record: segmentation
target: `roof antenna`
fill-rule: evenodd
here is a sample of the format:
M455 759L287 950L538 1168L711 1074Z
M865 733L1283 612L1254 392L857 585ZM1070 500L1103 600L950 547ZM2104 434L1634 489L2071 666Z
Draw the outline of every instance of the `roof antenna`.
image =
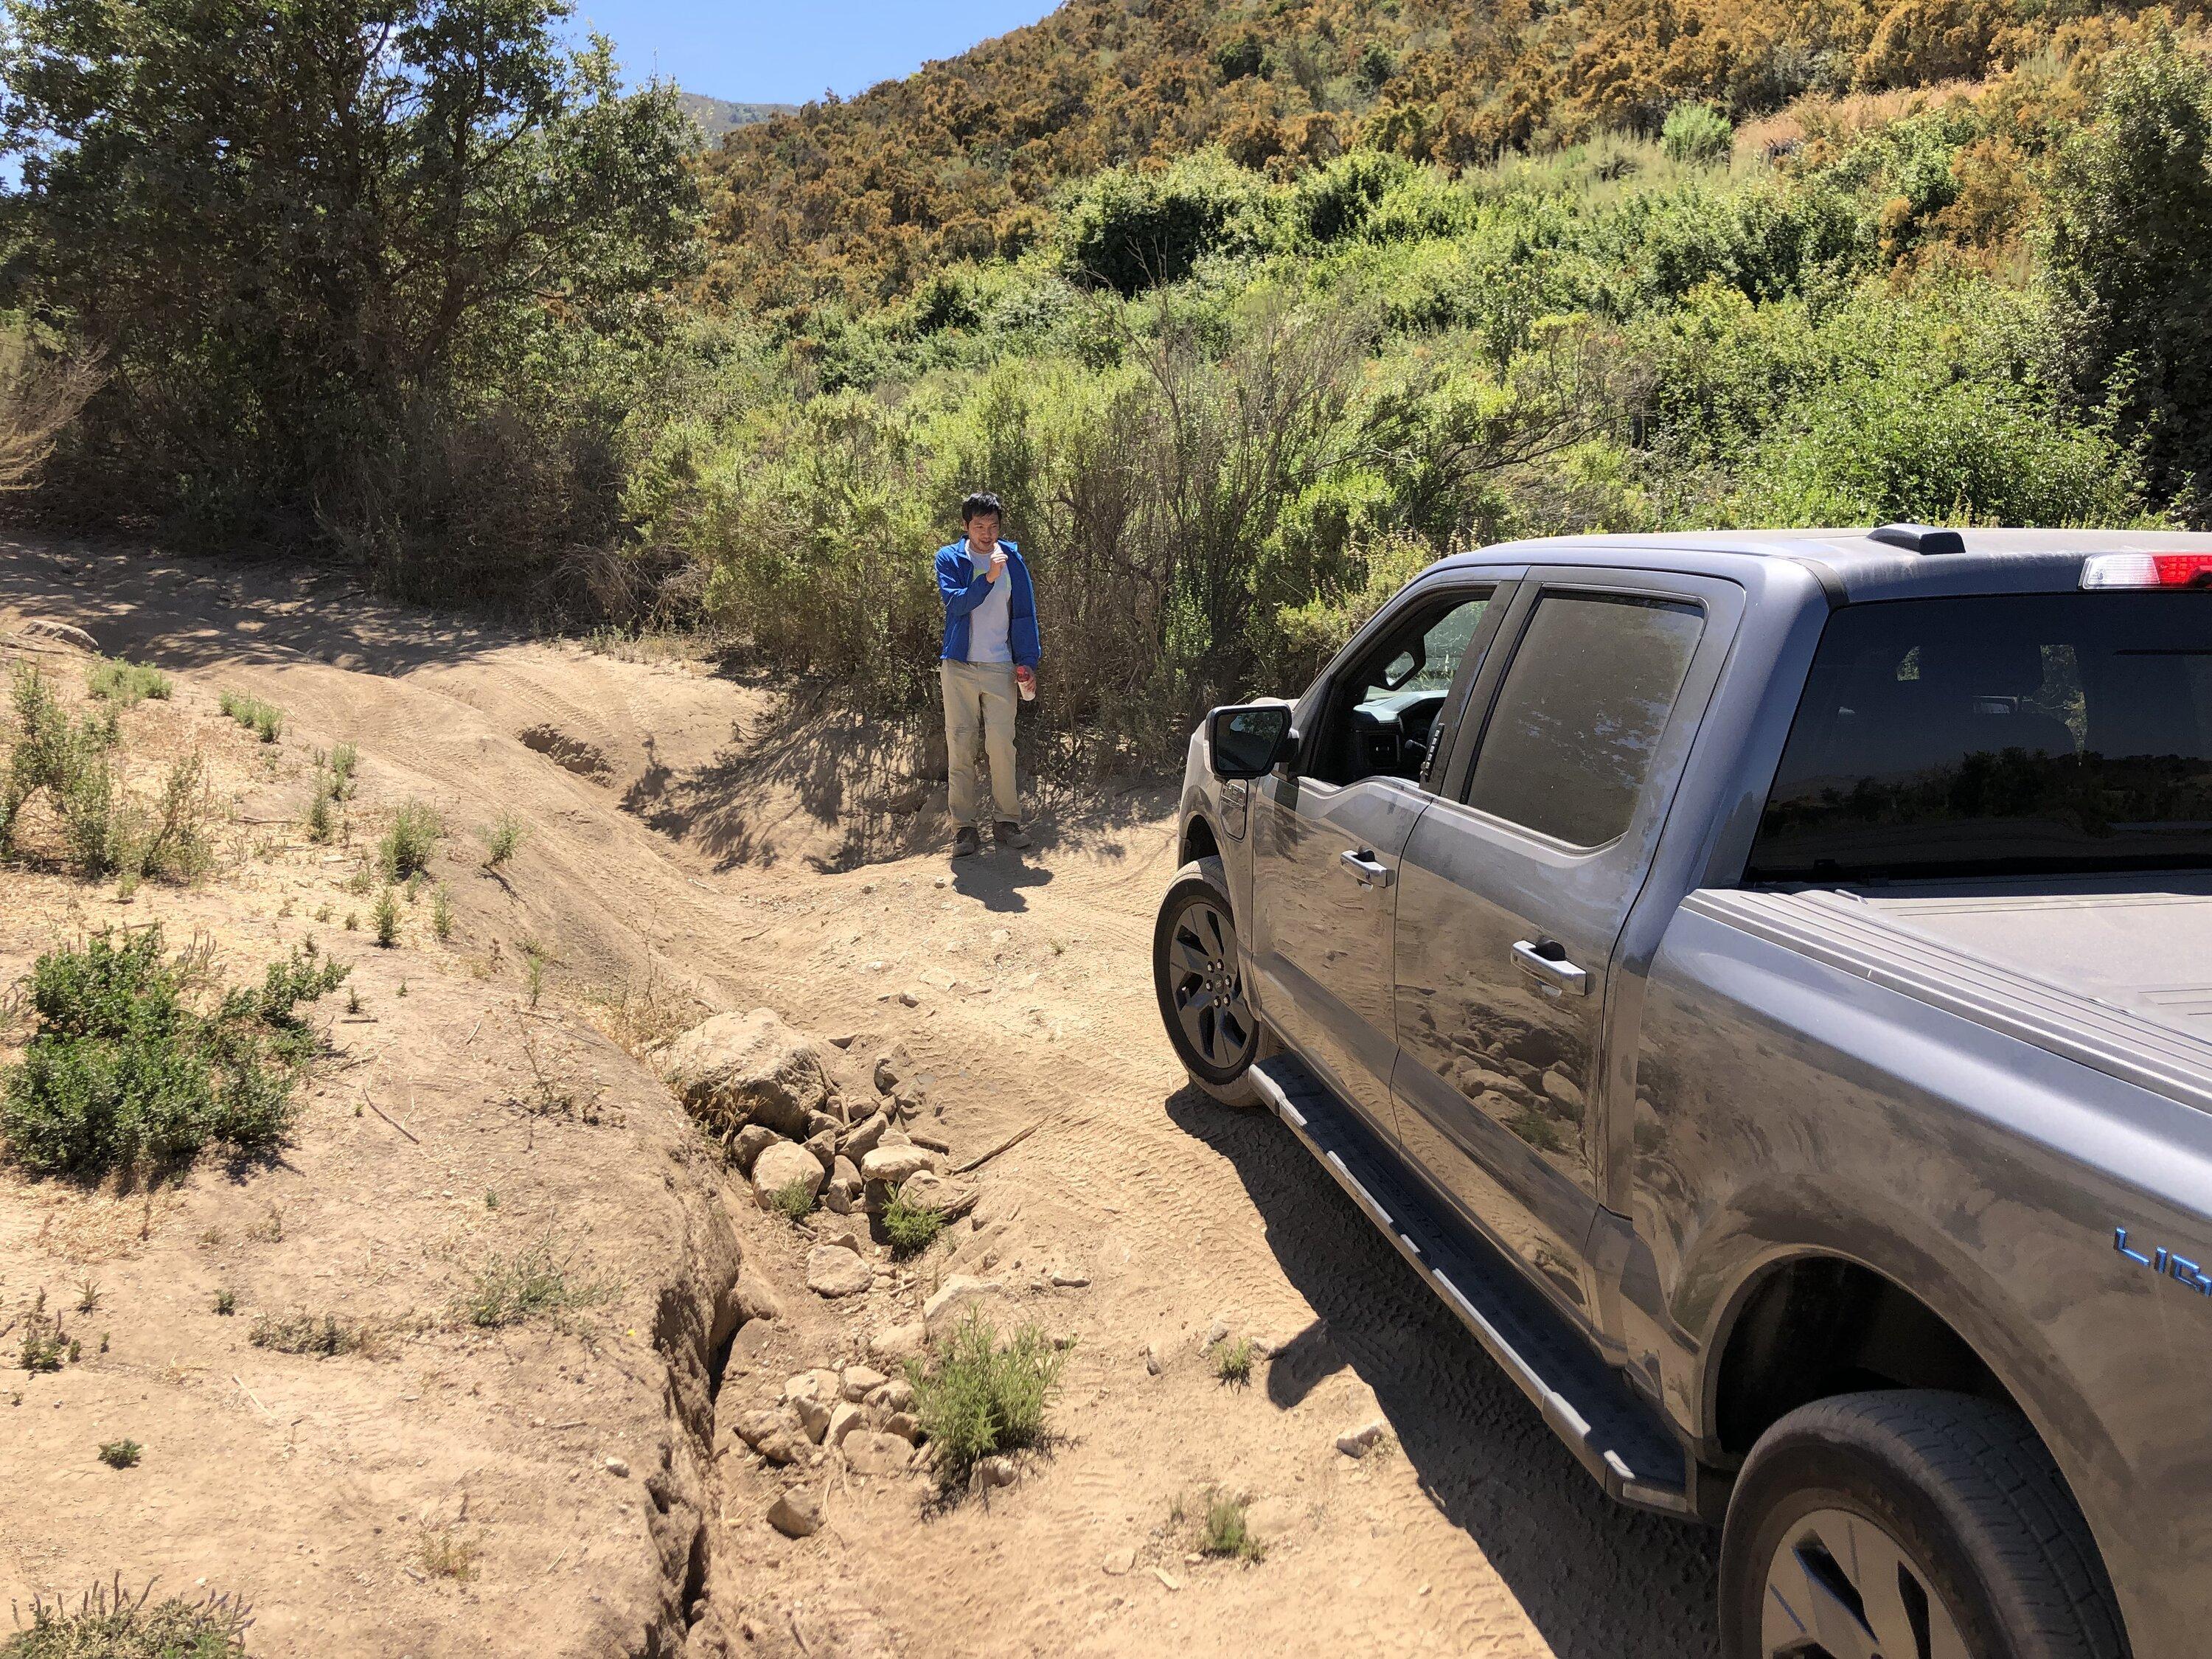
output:
M1887 523L1869 531L1869 540L1926 555L1960 554L1966 550L1963 538L1958 531L1911 523Z

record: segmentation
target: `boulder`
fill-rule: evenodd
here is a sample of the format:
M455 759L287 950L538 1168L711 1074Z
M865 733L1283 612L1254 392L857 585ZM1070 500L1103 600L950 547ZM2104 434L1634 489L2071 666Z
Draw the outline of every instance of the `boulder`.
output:
M840 1152L856 1164L878 1146L890 1126L888 1115L881 1111L876 1111L847 1133L840 1145Z
M908 1441L887 1432L854 1432L844 1440L842 1449L849 1469L857 1475L891 1475L904 1472L911 1462L914 1449Z
M783 1315L781 1302L769 1279L749 1265L741 1269L732 1291L732 1299L741 1324L757 1320L775 1320Z
M1004 1286L1001 1281L957 1273L948 1278L924 1304L924 1324L929 1339L933 1341L957 1325L969 1310L983 1310L1003 1295Z
M750 1449L772 1465L783 1466L797 1462L805 1455L806 1443L802 1437L801 1426L793 1416L782 1411L758 1410L746 1413L735 1425L736 1435Z
M779 1141L761 1153L751 1171L751 1182L758 1204L764 1209L770 1207L776 1194L794 1182L805 1182L811 1196L818 1193L824 1176L823 1165L804 1147L787 1141Z
M994 1455L981 1458L975 1466L975 1480L977 1485L985 1489L1012 1486L1018 1477L1017 1468L1012 1459L1003 1455Z
M860 1208L865 1184L857 1167L849 1158L840 1156L833 1160L829 1178L823 1193L823 1203L836 1215L848 1216Z
M879 1145L860 1160L860 1170L865 1181L883 1182L895 1188L928 1167L930 1155L923 1149L911 1144L898 1146Z
M883 1432L896 1436L910 1443L921 1439L921 1431L919 1418L909 1412L895 1412L885 1416L882 1424Z
M1584 1106L1584 1096L1581 1088L1559 1070L1553 1069L1545 1073L1540 1081L1543 1092L1561 1105L1578 1113Z
M864 1408L855 1404L842 1401L832 1407L823 1442L825 1446L840 1445L853 1431L866 1427L866 1413Z
M99 647L92 635L80 627L55 619L33 617L22 619L17 625L17 634L23 638L41 640L98 654Z
M843 1399L854 1402L866 1401L875 1390L886 1387L890 1380L884 1373L869 1367L855 1365L846 1367L841 1375L841 1395Z
M886 1095L893 1095L915 1075L915 1068L911 1059L903 1045L896 1045L876 1060L872 1077L878 1091Z
M770 1506L767 1516L769 1524L783 1534L796 1539L809 1536L819 1529L823 1521L819 1497L811 1489L799 1488L781 1493Z
M806 1280L809 1288L823 1297L835 1298L864 1292L873 1282L873 1270L864 1258L841 1244L817 1244L808 1253Z
M731 1159L739 1170L749 1176L759 1154L781 1139L775 1131L763 1124L749 1123L738 1132L731 1148Z
M668 1080L696 1116L717 1131L756 1122L788 1136L805 1134L810 1114L823 1110L834 1094L826 1048L787 1025L770 1010L718 1014L673 1040L664 1058Z
M927 1344L927 1328L925 1324L917 1322L889 1327L876 1332L868 1340L868 1352L870 1358L887 1365L900 1366L908 1359L919 1356Z

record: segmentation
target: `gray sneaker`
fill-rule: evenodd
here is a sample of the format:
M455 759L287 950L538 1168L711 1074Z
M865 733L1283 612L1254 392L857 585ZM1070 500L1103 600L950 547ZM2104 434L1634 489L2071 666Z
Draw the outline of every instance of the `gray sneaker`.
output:
M1020 824L1015 821L1001 820L994 823L994 841L999 847L1019 849L1031 847L1031 841Z
M981 851L980 834L975 826L963 825L957 830L952 847L952 856L956 858L974 855Z

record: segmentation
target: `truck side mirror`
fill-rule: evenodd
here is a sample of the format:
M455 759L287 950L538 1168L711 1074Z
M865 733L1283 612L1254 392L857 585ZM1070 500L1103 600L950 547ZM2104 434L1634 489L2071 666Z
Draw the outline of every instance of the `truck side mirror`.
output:
M1296 752L1297 736L1291 725L1292 708L1281 703L1225 707L1212 712L1208 720L1208 746L1212 769L1217 777L1225 780L1261 778Z

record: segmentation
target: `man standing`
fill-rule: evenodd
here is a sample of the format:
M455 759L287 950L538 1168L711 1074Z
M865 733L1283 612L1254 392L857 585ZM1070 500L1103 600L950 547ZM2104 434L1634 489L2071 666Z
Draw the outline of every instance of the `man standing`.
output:
M949 807L956 826L953 856L974 855L980 848L981 811L975 757L979 733L988 755L993 793L994 839L1000 847L1025 848L1030 843L1021 828L1014 754L1017 700L1034 698L1041 647L1030 576L1014 542L1000 539L1001 503L994 494L981 492L968 495L961 507L965 538L939 550L935 569L946 616L940 666L949 757Z

